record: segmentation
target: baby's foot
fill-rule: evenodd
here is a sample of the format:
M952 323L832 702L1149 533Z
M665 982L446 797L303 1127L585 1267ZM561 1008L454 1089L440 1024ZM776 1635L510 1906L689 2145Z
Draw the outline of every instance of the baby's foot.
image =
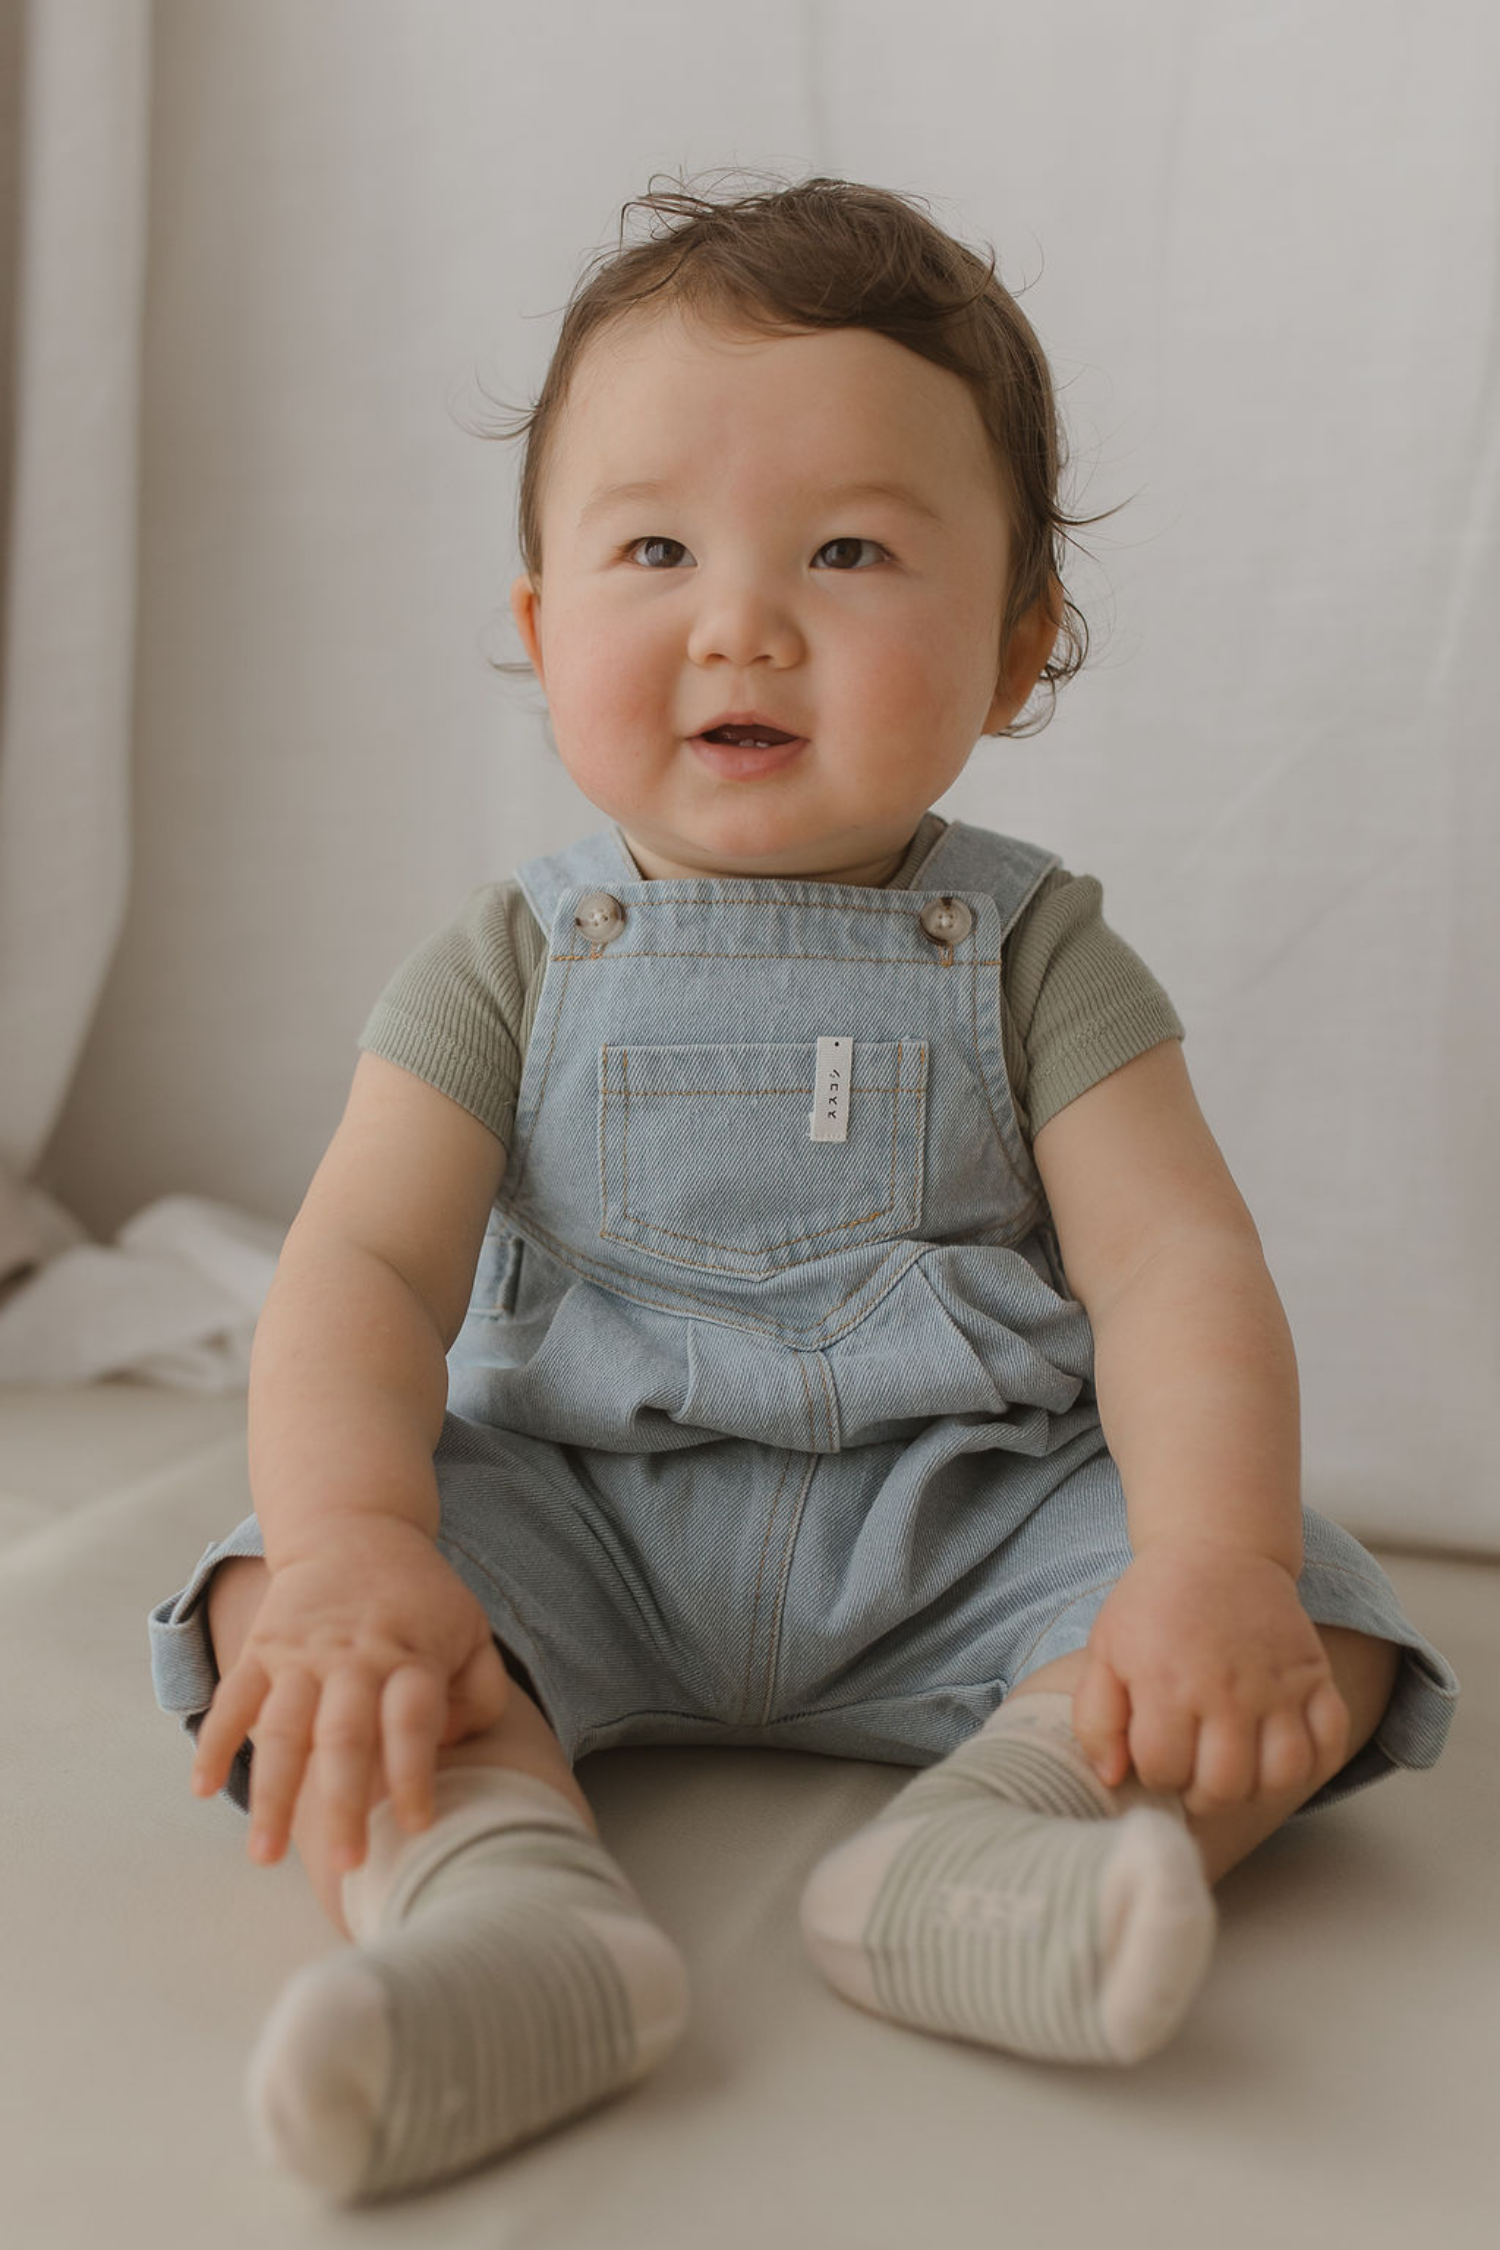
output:
M879 1817L818 1862L802 1894L801 1921L807 1951L836 1990L861 2006L901 2023L1047 2060L1130 2063L1155 2052L1175 2032L1206 1972L1216 1929L1216 1908L1178 1802L1140 1789L1112 1792L1098 1781L1066 1723L1071 1699L1038 1693L1003 1706L978 1734L899 1791Z
M436 1775L437 1821L414 1836L401 1830L388 1800L373 1808L366 1861L342 1884L346 1918L358 1943L309 1964L291 1980L268 2017L247 2073L246 2098L252 2129L264 2159L343 2201L421 2186L498 2155L636 2082L676 2044L689 2015L686 1971L679 1952L648 1916L622 1870L567 1800L543 1781L510 1769L458 1766Z

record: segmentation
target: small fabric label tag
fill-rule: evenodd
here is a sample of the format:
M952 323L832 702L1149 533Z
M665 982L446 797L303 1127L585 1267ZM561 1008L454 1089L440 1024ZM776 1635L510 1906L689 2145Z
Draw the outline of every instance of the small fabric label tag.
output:
M852 1040L844 1037L818 1038L813 1109L809 1114L810 1136L815 1141L843 1141L847 1139L849 1086L852 1067Z

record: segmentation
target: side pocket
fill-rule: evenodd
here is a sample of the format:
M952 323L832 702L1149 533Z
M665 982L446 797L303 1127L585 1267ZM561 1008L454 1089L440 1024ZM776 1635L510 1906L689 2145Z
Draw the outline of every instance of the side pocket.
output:
M518 1234L512 1234L506 1244L504 1265L496 1297L496 1311L506 1317L514 1316L525 1246L523 1238Z
M523 1238L505 1223L497 1212L491 1212L477 1266L470 1304L471 1312L484 1318L507 1319L513 1316L517 1299L524 1246Z

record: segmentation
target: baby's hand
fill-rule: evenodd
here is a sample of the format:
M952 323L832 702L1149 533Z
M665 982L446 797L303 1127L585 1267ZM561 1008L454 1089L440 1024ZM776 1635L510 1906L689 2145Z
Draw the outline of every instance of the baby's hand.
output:
M395 1812L409 1832L430 1825L437 1748L494 1726L506 1706L510 1686L483 1608L420 1528L391 1516L343 1518L320 1546L275 1570L236 1663L221 1679L199 1731L191 1785L202 1795L220 1790L243 1737L252 1738L250 1856L268 1864L284 1853L297 1800L314 1757L336 1866L348 1870L364 1857L366 1818L381 1760Z
M1336 1772L1346 1756L1350 1721L1321 1642L1286 1568L1269 1558L1206 1537L1190 1536L1145 1548L1119 1580L1095 1620L1073 1702L1073 1729L1107 1786L1118 1786L1132 1767L1146 1788L1179 1792L1188 1814L1200 1817L1243 1801L1277 1797Z

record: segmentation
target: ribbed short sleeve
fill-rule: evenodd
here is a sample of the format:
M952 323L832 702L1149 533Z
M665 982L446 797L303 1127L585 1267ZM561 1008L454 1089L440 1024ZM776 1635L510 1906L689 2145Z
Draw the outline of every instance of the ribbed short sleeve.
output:
M1020 1128L1029 1142L1052 1115L1100 1079L1166 1037L1184 1037L1184 1028L1165 991L1133 949L1103 920L1100 881L1058 868L1046 876L1004 943L1001 977L1004 1054ZM542 986L547 941L514 879L473 890L454 919L423 942L395 972L373 1008L357 1042L436 1086L476 1116L510 1148L525 1052ZM924 852L929 838L920 830L896 883Z
M454 919L425 939L395 972L371 1011L356 1043L424 1079L475 1116L510 1148L524 1055L541 982L538 970L545 943L518 884L511 880L474 889Z
M1184 1038L1184 1027L1163 987L1136 953L1103 919L1101 882L1057 868L1047 876L1017 922L1003 950L1002 985L1005 1056L1022 1131L1030 1142L1052 1116L1098 1081L1165 1038Z

